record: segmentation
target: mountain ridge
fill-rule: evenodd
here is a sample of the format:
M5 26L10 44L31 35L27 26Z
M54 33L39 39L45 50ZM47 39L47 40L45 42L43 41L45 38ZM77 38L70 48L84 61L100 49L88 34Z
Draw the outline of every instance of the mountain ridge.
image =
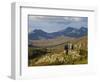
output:
M32 32L28 34L28 39L31 40L36 40L47 39L51 39L61 36L69 37L73 38L77 38L82 37L86 35L87 35L87 33L88 29L86 27L82 27L78 29L72 27L68 27L65 29L60 31L49 33L44 31L40 29L36 29Z

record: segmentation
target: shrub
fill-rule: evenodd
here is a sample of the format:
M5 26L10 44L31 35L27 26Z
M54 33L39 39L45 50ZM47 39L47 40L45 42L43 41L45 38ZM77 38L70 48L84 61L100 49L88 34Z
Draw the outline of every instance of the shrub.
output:
M79 54L79 55L83 56L87 55L87 50L83 49L80 49Z
M85 60L83 59L87 60L88 55L87 54L87 50L83 49L80 49L79 54L81 57L80 56L80 61Z
M29 50L28 55L30 60L31 59L32 59L39 56L44 55L47 53L47 49L45 48L32 48L30 49Z

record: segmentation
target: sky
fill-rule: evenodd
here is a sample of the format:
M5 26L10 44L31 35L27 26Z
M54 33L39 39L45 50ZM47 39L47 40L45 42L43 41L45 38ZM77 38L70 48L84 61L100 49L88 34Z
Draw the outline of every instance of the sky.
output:
M29 15L28 18L28 31L29 33L35 31L33 30L39 29L40 31L40 29L46 32L50 33L60 31L69 27L77 28L78 29L82 27L84 27L88 28L88 18L86 17L82 17L68 16L40 16L36 15L38 16L33 15Z

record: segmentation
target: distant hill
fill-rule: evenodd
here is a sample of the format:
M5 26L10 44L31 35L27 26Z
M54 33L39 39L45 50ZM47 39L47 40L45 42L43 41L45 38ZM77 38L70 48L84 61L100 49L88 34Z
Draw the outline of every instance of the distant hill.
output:
M87 36L84 36L80 38L75 38L65 37L61 36L63 37L58 37L54 39L42 40L32 40L31 43L32 47L36 47L40 48L38 47L43 48L41 47L48 48L55 48L53 47L60 48L60 50L62 46L62 49L65 47L63 46L67 44L67 42L71 42L71 43L79 45L80 44L82 44L83 48L87 48L87 43L88 39L87 41Z
M42 40L44 39L40 40L31 40L30 43L32 46L37 47L52 47L64 44L68 41L71 41L76 39L68 37L60 36L62 37L58 37L53 39Z
M61 36L73 38L79 38L87 35L87 31L88 31L86 27L81 27L80 29L72 28L74 27L69 27L65 29L57 32L49 33L46 32L40 29L36 29L32 32L28 34L28 39L31 40L43 40L50 39L54 39Z

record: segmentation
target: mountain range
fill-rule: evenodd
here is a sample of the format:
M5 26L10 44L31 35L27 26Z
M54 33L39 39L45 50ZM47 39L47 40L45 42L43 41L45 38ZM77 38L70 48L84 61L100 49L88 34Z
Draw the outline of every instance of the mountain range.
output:
M55 32L49 33L44 31L40 29L36 29L34 30L30 33L28 33L28 39L31 40L35 40L48 39L53 39L60 36L68 37L75 38L79 38L87 35L87 33L88 29L86 27L82 27L78 29L76 28L71 27L67 27L66 29Z

